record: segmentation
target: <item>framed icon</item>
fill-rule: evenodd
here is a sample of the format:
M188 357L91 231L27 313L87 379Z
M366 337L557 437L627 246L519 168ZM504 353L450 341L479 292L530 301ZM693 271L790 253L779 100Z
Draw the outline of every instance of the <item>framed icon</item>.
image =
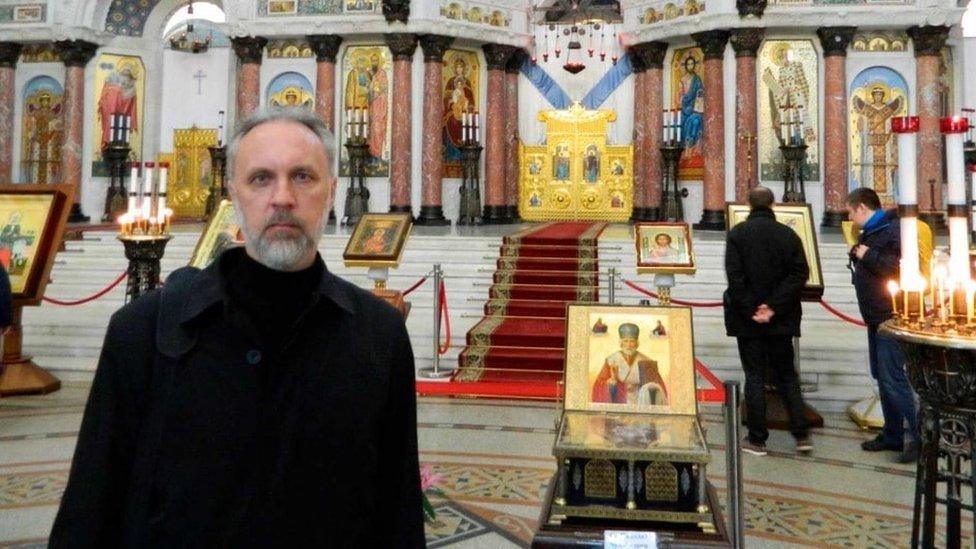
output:
M369 213L362 216L354 229L343 254L345 266L388 267L396 267L399 263L408 236L412 225L412 220L410 215L406 213Z
M635 225L635 240L637 252L637 264L638 272L644 274L671 273L694 274L696 269L692 238L690 226L686 223L676 222L642 222Z
M13 299L16 304L29 305L39 304L43 295L63 233L70 207L68 198L73 194L66 185L19 185L0 185L0 266L8 271Z
M242 231L238 221L233 203L229 200L222 200L201 236L193 252L189 265L201 269L205 268L218 258L221 253L228 249L243 246L244 242Z

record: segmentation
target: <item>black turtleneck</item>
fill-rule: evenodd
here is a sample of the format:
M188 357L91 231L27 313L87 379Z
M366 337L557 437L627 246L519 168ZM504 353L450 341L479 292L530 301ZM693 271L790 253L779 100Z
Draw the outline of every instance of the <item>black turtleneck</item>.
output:
M270 351L280 351L286 337L309 304L311 295L321 280L326 265L317 253L314 263L306 269L292 272L280 271L269 268L250 257L242 247L224 252L220 265L227 285L227 293L233 307L243 312L260 341Z

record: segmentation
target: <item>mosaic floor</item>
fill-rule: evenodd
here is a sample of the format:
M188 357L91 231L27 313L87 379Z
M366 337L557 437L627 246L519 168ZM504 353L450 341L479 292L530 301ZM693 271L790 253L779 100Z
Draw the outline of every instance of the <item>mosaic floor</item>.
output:
M443 495L433 500L440 520L427 528L429 547L527 547L537 526L542 496L555 465L550 453L558 411L553 404L543 403L431 398L421 400L418 416L421 456L443 479L439 485ZM861 431L842 416L830 416L824 429L815 431L816 450L811 457L796 456L788 434L775 431L770 441L771 455L764 457L744 456L745 519L748 547L906 547L910 536L914 468L887 462L888 456L860 452L858 444L873 435ZM43 547L67 476L89 383L85 380L73 380L52 396L0 399L0 547ZM708 472L721 498L725 498L725 444L719 408L706 408L704 412L713 459Z

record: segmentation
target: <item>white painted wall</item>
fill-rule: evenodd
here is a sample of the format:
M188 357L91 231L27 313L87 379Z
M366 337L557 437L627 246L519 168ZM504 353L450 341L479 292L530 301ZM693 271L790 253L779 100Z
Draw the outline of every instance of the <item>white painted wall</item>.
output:
M173 152L173 130L196 126L202 128L216 128L218 123L218 111L227 109L229 100L225 90L231 86L231 66L234 61L232 49L228 48L212 48L205 53L194 54L167 49L163 52L163 80L165 84L165 92L161 94L161 109L158 139L160 152ZM207 76L199 80L194 77L200 71Z

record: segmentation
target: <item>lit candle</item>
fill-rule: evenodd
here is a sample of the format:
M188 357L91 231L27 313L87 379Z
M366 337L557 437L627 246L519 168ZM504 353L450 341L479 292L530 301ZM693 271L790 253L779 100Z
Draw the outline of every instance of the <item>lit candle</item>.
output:
M893 314L897 315L898 308L897 307L897 301L896 297L899 291L898 283L893 280L890 280L887 285L889 292L891 296L891 302Z

